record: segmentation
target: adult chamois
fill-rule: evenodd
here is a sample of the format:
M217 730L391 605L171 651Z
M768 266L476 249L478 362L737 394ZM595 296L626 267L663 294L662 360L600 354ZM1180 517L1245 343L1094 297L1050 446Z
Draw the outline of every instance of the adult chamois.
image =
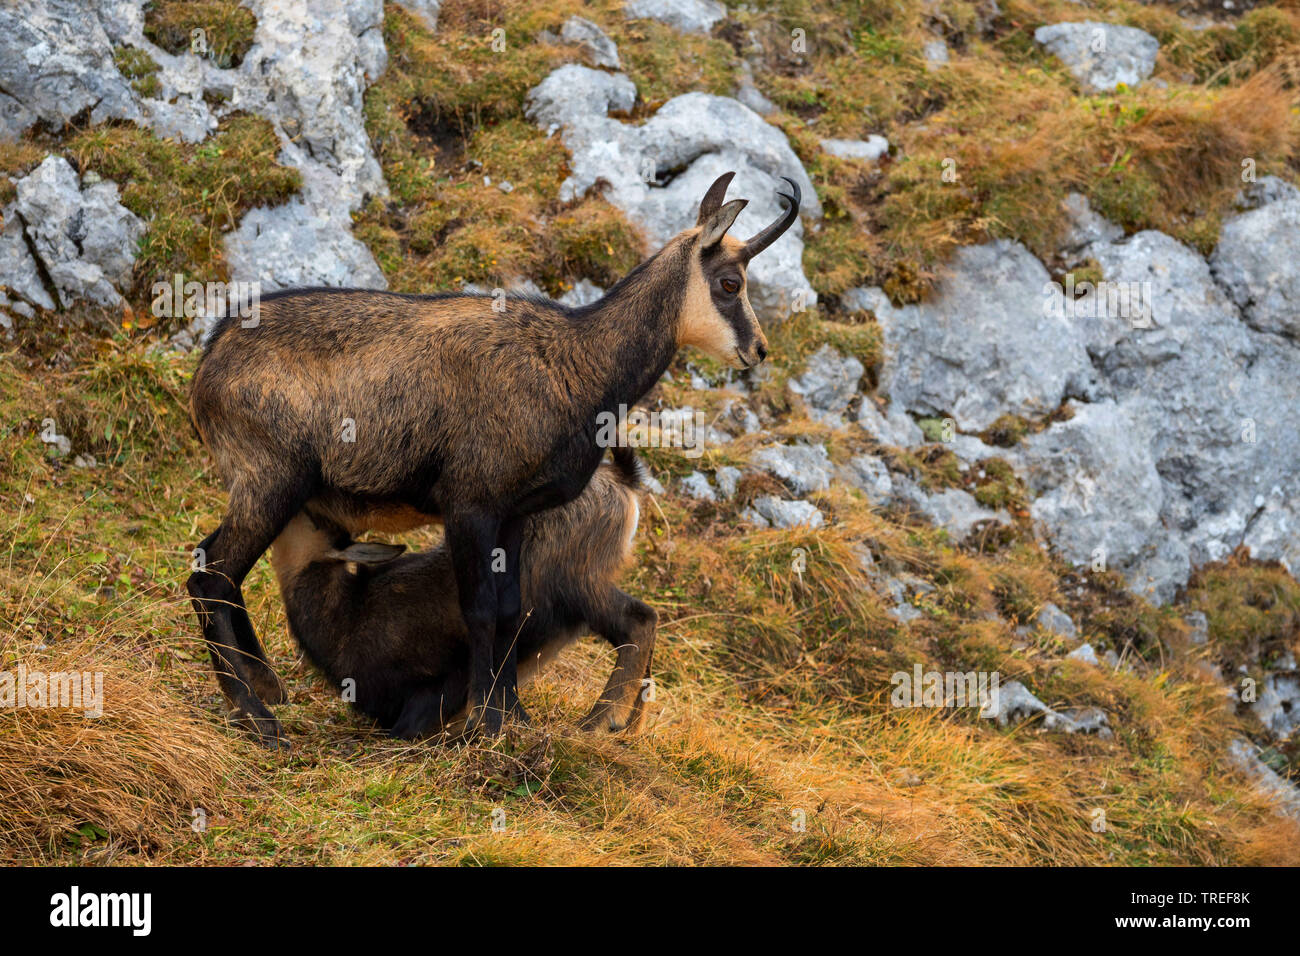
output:
M245 576L294 515L304 508L355 535L367 529L395 533L441 519L455 571L459 604L470 638L469 728L498 733L504 713L525 718L516 694L521 538L526 516L571 501L584 488L601 459L600 422L635 404L657 382L680 347L691 344L737 367L750 367L766 358L767 344L746 295L746 265L796 222L801 194L793 180L784 215L744 243L726 235L747 200L722 201L733 174L727 172L708 189L694 227L680 233L593 303L573 310L546 300L517 297L499 311L492 296L447 294L420 296L357 290L310 289L276 292L263 298L254 320L228 315L216 324L191 386L190 415L230 492L227 511L217 530L201 542L197 568L186 583L233 717L274 747L281 729L259 696L278 702L284 694L248 619L240 589Z
M351 689L355 706L397 737L413 738L439 732L454 733L463 721L469 685L469 637L458 607L455 572L445 542L424 552L404 554L401 545L354 542L350 535L305 511L293 518L270 550L292 635L306 654L336 686ZM608 640L618 657L604 690L581 725L588 730L635 730L643 717L643 687L650 674L656 627L655 610L616 587L615 578L630 556L639 517L639 467L632 449L614 448L614 463L601 465L580 495L570 503L527 517L521 547L523 617L517 643L521 686L572 641L591 631Z

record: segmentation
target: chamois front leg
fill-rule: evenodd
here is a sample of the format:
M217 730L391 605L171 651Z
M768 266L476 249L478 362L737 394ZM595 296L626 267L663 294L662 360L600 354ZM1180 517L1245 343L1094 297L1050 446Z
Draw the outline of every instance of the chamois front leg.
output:
M230 609L236 644L234 648L229 649L231 655L239 658L240 668L246 675L252 690L264 702L270 704L285 703L288 699L287 689L270 664L265 651L253 628L246 609L241 589L237 594L235 602ZM200 541L197 551L205 556L210 553L220 534L219 529Z
M284 704L289 698L287 687L271 666L249 617L241 589L237 597L237 604L232 609L232 621L240 653L244 655L253 689L262 700L269 704Z
M203 565L187 579L187 589L209 648L218 681L232 711L232 721L254 733L262 744L274 748L288 745L280 725L256 693L249 663L257 659L261 648L250 623L235 616L245 613L240 586L258 559L311 494L307 483L288 477L277 483L269 479L255 491L243 483L232 486L227 513L217 532L206 539L208 546Z
M468 634L470 664L468 685L466 735L482 730L490 735L500 734L503 713L493 700L494 685L493 662L498 600L497 586L492 569L493 551L499 536L500 520L481 512L464 511L446 515L444 519L446 541L452 558L460 608Z
M497 587L497 612L493 659L496 693L493 700L499 700L503 716L526 723L530 720L518 697L518 645L521 617L521 583L522 575L520 560L525 520L517 517L503 522L498 540L498 550L494 557L494 575Z

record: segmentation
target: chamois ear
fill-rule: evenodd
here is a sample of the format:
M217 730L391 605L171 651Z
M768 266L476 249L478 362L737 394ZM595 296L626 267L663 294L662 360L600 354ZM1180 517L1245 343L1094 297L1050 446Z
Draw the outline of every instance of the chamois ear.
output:
M696 225L703 226L710 217L719 210L730 183L736 173L732 171L723 174L711 185L701 202Z
M406 545L396 545L373 542L361 542L352 544L343 550L331 549L324 554L329 559L354 563L369 566L378 566L394 560L406 550Z
M744 208L749 202L745 199L736 199L727 203L715 212L704 225L701 234L701 249L706 249L715 245L719 242Z

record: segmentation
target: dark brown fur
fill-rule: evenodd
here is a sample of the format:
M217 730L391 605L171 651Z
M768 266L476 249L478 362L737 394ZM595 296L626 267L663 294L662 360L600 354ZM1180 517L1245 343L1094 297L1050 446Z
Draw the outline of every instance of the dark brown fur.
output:
M797 216L797 189L788 215L746 245L723 236L744 202L721 203L730 174L716 182L701 205L700 224L681 234L588 307L571 310L549 301L511 296L499 312L487 296L414 296L356 290L301 289L264 297L255 326L230 317L219 322L193 381L190 414L230 491L230 503L222 525L201 544L207 564L187 582L223 691L238 717L270 744L280 741L280 728L261 700L284 696L243 608L240 584L258 557L303 507L354 534L369 528L394 532L442 519L471 647L471 722L496 731L505 713L523 715L516 694L516 659L507 636L515 634L520 606L520 541L526 516L573 500L586 485L604 451L597 443L598 416L636 403L658 380L681 344L697 344L723 359L749 366L765 358L767 345L744 293L745 263ZM504 552L507 572L492 572L492 553Z
M292 520L273 545L272 558L293 635L307 655L337 687L350 678L357 708L400 737L416 737L441 731L455 732L463 721L469 678L469 636L459 611L454 570L446 545L394 558L400 549L377 545L354 545L345 532L317 524L304 512ZM582 494L571 503L527 518L522 549L524 575L521 587L524 615L518 638L520 684L525 683L572 641L594 630L617 650L617 662L603 692L581 726L612 731L638 727L643 713L642 687L649 678L655 635L656 612L617 588L614 579L627 560L640 509L627 471L608 464L599 468Z

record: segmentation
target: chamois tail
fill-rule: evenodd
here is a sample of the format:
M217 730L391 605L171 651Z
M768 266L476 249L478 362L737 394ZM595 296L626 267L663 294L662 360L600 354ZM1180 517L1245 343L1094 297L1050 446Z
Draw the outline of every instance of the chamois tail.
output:
M627 487L633 490L639 490L643 487L644 475L644 466L632 448L623 446L616 446L611 449L613 461L620 481Z

